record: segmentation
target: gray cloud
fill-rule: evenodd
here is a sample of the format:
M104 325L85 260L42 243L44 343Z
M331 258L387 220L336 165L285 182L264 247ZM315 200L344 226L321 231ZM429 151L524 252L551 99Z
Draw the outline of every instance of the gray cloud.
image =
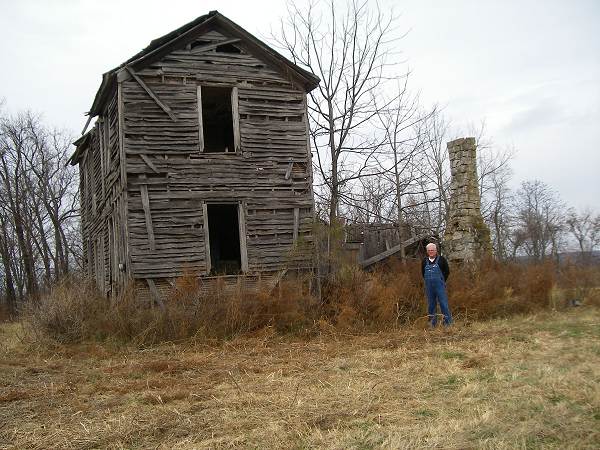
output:
M564 109L560 104L557 98L541 98L536 102L532 102L527 105L521 110L515 113L509 123L501 131L508 134L513 134L531 131L537 128L549 126L559 123L568 119Z

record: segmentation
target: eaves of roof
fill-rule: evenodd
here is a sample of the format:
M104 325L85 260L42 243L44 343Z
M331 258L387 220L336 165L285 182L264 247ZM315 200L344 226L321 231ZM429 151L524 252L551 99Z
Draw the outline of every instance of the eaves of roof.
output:
M207 14L203 15L175 30L151 41L149 45L119 66L103 74L102 81L88 114L93 117L100 114L116 85L118 72L128 66L137 71L165 55L181 42L194 36L203 30L218 27L240 38L260 57L282 68L285 74L289 75L299 83L309 92L318 86L320 79L310 72L296 65L267 45L217 11L212 11Z

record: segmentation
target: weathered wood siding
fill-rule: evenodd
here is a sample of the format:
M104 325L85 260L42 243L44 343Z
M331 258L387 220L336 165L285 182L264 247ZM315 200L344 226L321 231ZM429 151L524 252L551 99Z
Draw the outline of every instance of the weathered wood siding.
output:
M111 293L111 289L123 286L127 275L127 253L126 212L126 192L120 169L120 153L118 98L116 92L108 103L104 113L100 115L90 133L89 139L85 142L79 167L80 171L80 190L81 220L83 239L84 270L88 276L95 279L98 286L105 294ZM120 263L123 270L118 268Z
M313 209L311 161L307 141L305 92L279 73L245 51L239 54L220 51L216 48L202 52L208 44L228 39L217 32L210 32L185 48L173 52L135 74L175 116L173 120L133 77L121 82L127 179L127 222L133 277L138 278L178 277L186 269L206 273L203 202L236 202L242 207L245 226L249 273L309 265ZM228 154L202 153L200 149L197 87L202 85L237 87L241 152ZM295 247L294 240L308 244ZM234 43L243 50L244 42Z

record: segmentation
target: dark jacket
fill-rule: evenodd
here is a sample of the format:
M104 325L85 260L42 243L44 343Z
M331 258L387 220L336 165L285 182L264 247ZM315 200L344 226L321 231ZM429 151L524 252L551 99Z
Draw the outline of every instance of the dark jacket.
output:
M449 266L447 261L443 256L439 255L437 256L439 257L438 264L446 282L447 278L448 279L450 272ZM425 271L425 265L430 263L429 259L430 258L426 257L422 260L421 269L422 267L422 275L424 279Z

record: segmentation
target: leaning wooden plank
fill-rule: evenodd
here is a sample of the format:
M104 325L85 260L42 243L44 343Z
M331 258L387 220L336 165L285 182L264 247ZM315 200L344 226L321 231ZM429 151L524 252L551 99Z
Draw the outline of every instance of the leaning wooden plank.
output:
M126 156L124 134L125 128L124 109L123 88L122 83L119 82L117 88L117 98L118 128L119 156L120 178L120 187L123 188L127 186L127 171Z
M161 299L160 294L155 284L153 279L149 278L145 278L154 301L157 303L162 310L165 310L165 306Z
M245 206L244 202L239 202L238 207L239 236L240 238L240 250L241 268L244 273L248 271L248 263L247 244L246 227L245 210Z
M285 176L285 178L287 181L290 177L293 169L294 163L292 162L290 162L287 169Z
M197 110L198 114L199 134L198 138L199 140L198 147L199 145L199 151L202 152L204 151L204 136L203 129L202 106L202 98L201 87L200 84L197 88Z
M239 120L239 111L238 88L233 86L231 93L232 115L233 123L234 145L235 152L241 151L240 123Z
M205 256L206 274L209 275L211 270L211 264L210 243L209 228L207 203L203 201L202 203L203 219L204 234L205 248Z
M143 208L145 215L146 229L147 229L149 245L151 250L155 251L155 243L154 232L152 222L150 206L149 199L148 188L146 184L141 184L140 187L142 203ZM146 180L146 175L139 175L140 181Z
M300 220L299 208L294 208L293 215L294 215L293 234L293 243L295 247L296 243L297 245Z
M81 135L84 135L87 130L88 127L93 117L92 116L88 111L87 116L88 114L88 118L82 131Z
M147 166L156 173L160 173L158 169L156 167L152 162L148 156L144 154L140 154L140 156Z
M364 268L374 264L383 260L391 256L400 251L401 247L406 247L418 241L427 237L429 235L420 235L418 236L414 236L407 240L402 243L392 247L391 248L372 257L360 262L360 265Z
M175 113L165 104L159 99L156 95L132 69L127 65L127 70L136 81L148 94L157 104L173 121L177 121L178 119Z

